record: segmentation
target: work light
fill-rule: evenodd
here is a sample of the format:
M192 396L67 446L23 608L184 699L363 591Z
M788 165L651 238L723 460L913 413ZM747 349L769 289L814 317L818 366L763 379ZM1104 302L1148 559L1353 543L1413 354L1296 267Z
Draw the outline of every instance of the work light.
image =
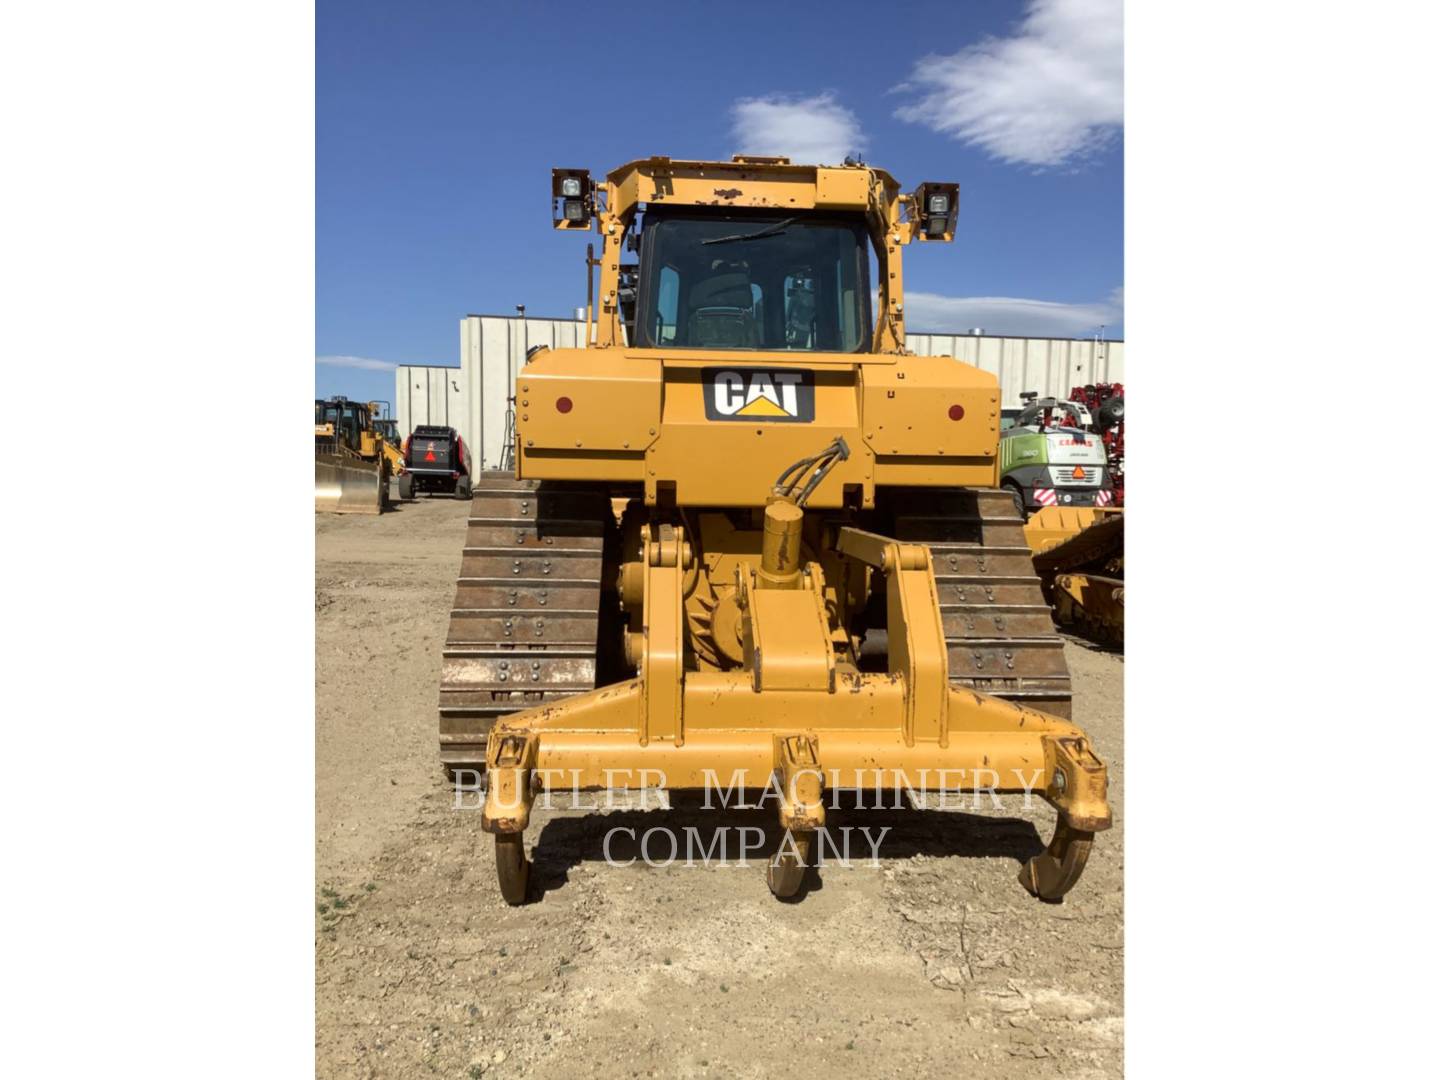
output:
M949 240L954 236L958 197L958 184L927 182L920 185L910 197L910 218L916 224L915 237L921 240Z
M593 193L593 185L588 171L572 169L553 169L552 176L553 223L556 228L588 228L596 209Z

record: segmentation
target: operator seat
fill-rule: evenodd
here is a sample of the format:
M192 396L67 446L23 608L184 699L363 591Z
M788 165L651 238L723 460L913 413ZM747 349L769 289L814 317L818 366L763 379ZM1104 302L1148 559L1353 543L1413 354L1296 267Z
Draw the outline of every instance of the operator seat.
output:
M753 312L754 300L748 275L741 273L727 273L703 281L692 290L687 325L687 340L690 347L745 348L758 348L761 344L760 328Z

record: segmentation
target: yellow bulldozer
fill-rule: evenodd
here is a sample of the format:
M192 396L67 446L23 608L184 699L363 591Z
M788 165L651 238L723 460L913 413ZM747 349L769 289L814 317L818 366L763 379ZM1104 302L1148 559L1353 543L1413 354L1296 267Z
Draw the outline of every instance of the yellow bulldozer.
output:
M1026 793L1045 799L1058 813L1053 840L1020 868L1020 883L1036 897L1057 901L1078 881L1096 832L1110 827L1106 768L1071 717L1071 680L1012 497L997 487L1001 396L995 376L955 360L906 352L902 255L907 245L953 240L959 186L925 182L907 194L887 172L861 163L810 167L779 157L738 156L729 162L651 158L622 165L597 184L586 170L554 170L551 192L556 228L599 231L583 348L533 349L515 381L514 471L478 476L443 658L439 719L441 760L452 774L485 775L482 828L494 835L500 892L513 905L534 897L523 839L536 798L548 791L660 788L679 793L773 790L781 841L767 860L770 891L793 898L823 854L827 807L838 792Z
M390 477L404 472L403 457L398 446L387 435L386 424L393 430L394 422L383 416L383 402L360 402L338 396L315 401L315 508L320 512L380 514L388 506Z
M1041 579L1042 591L1058 622L1102 644L1124 648L1124 511L1118 508L1066 507L1052 505L1041 508L1026 521L1025 536L1032 550L1034 566Z

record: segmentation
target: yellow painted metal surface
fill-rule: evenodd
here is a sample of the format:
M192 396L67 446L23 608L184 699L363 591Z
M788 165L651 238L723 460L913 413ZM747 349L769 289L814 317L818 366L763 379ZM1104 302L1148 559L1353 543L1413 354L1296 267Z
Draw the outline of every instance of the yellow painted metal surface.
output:
M844 437L853 454L828 475L808 503L817 508L842 506L847 487L857 489L864 505L872 504L876 485L989 487L997 482L998 386L994 376L940 357L886 356L884 365L869 364L869 354L719 353L675 359L673 350L542 350L522 370L517 383L517 467L524 478L644 481L646 502L658 502L662 489L683 506L760 506L768 489L763 481L833 437ZM810 370L814 378L814 419L806 423L718 423L706 417L702 371L714 367ZM562 396L571 402L568 412L556 407Z
M1058 622L1106 644L1122 646L1124 637L1123 508L1098 508L1047 507L1032 515L1025 527L1025 537L1033 553L1042 588Z
M801 588L766 587L753 571L740 599L744 620L744 663L753 672L753 688L760 693L776 690L811 690L828 691L835 683L836 661L830 638L819 567L815 565L803 575L803 584Z
M998 380L990 374L960 365L950 358L908 356L891 368L867 369L862 373L863 395L862 411L865 439L876 455L967 459L965 463L986 469L996 454L999 436L999 401Z
M1031 515L1025 525L1025 537L1032 551L1038 554L1074 537L1092 524L1123 513L1123 509L1113 508L1071 507L1052 506L1043 508Z
M898 194L898 185L886 172L866 167L822 167L784 163L683 161L657 157L627 163L607 175L609 213L619 215L631 211L637 204L663 203L800 210L817 209L868 209L872 185L879 184L891 193L891 198Z
M948 745L948 708L951 698L948 661L938 597L929 550L923 546L896 545L893 549L892 565L886 574L887 626L896 630L890 642L890 671L902 674L906 688L906 707L902 728L908 745L933 739L942 749ZM913 554L917 563L906 565L905 554Z
M876 484L916 486L991 486L997 481L999 390L996 376L945 358L919 357L905 353L902 249L923 234L910 201L890 174L864 165L829 167L791 164L787 159L739 158L730 162L697 162L655 157L626 164L611 172L597 190L595 223L603 242L595 323L586 336L594 348L543 350L529 359L517 378L516 462L521 478L644 481L646 503L668 501L697 506L757 506L765 495L755 478L774 474L824 441L843 436L853 455L830 473L809 501L816 508L842 506L852 490L864 506L872 505ZM628 227L640 205L835 211L864 218L878 262L878 311L870 347L859 353L627 348L620 321L619 278ZM760 417L755 425L707 420L701 373L716 366L739 369L802 370L814 374L814 420L784 424L785 416ZM572 403L568 412L555 408L561 397Z
M391 475L398 476L404 473L404 455L387 441L381 440L379 445L382 453L389 465Z
M653 527L645 545L641 562L644 568L641 676L650 691L642 702L643 709L639 734L643 744L657 738L683 742L679 703L683 681L684 625L683 608L685 556L687 551L684 529L663 525Z
M1123 628L1124 583L1096 575L1077 573L1057 575L1056 582L1056 593L1064 597L1059 603L1090 614L1099 620ZM1068 613L1061 611L1062 622L1071 621L1077 616L1075 612Z
M690 674L684 688L685 740L637 741L643 685L638 679L589 692L558 707L518 714L497 723L491 737L492 756L512 736L534 745L536 777L542 787L585 789L660 786L675 790L766 786L776 765L775 735L798 731L816 738L819 770L827 788L860 789L907 787L917 791L962 791L1031 792L1060 809L1075 826L1093 832L1110 827L1106 774L1078 726L982 695L949 690L947 739L906 741L903 734L904 687L886 676L854 676L843 679L835 693L795 690L770 690L765 708L759 710L747 673Z
M723 163L650 158L610 172L592 207L603 244L592 348L544 350L530 357L517 379L516 460L519 480L594 481L637 494L618 521L618 565L611 565L635 677L498 717L486 740L485 763L492 777L481 825L498 836L497 859L506 900L523 898L526 866L516 841L537 790L658 786L672 789L766 787L773 775L782 779L781 825L806 837L824 822L823 792L828 788L1030 792L1057 808L1057 831L1046 853L1027 862L1020 881L1034 894L1056 900L1076 882L1094 832L1110 827L1106 771L1078 727L1062 718L950 684L950 640L930 546L856 528L892 512L876 493L882 486L988 488L998 481L999 389L995 376L948 359L905 353L902 248L920 235L918 218L890 174L865 166L817 167L755 157ZM829 211L862 216L875 250L879 308L869 348L858 354L632 348L624 341L618 292L628 226L640 204ZM976 503L944 523L984 574L993 522ZM863 648L871 597L884 591L884 670ZM752 395L726 407L716 378L714 408L707 416L704 371L718 367ZM813 408L776 393L755 413L757 387L813 385ZM790 895L800 880L792 861L769 878L776 895ZM971 636L956 663L980 663L982 639ZM1027 560L1012 538L997 558ZM888 520L925 523L914 511ZM951 575L963 556L951 551Z
M1044 713L950 686L943 622L930 549L844 526L824 553L840 581L856 565L885 575L888 653L885 673L868 673L838 660L829 634L837 619L843 621L843 590L828 591L822 561L799 562L804 514L784 495L773 498L764 511L760 563L739 563L735 584L745 646L741 667L725 671L684 670L685 639L694 630L685 603L706 575L683 526L651 523L640 536L638 585L643 612L639 677L498 719L488 740L487 767L492 777L481 825L504 839L524 830L536 790L631 787L724 790L764 787L778 773L787 790L779 808L782 826L804 833L822 826L824 788L1021 792L1043 798L1057 808L1057 831L1046 853L1026 863L1020 881L1034 894L1056 900L1075 884L1089 852L1092 835L1110 826L1106 771L1077 726ZM523 897L514 846L497 846L506 898ZM776 895L791 895L798 879L773 867L769 880ZM621 588L633 610L636 574L626 573Z
M817 209L846 208L863 209L867 206L870 190L869 174L863 170L852 168L822 168L815 169L816 177L814 205Z
M517 425L526 449L610 451L643 451L654 441L660 420L663 366L657 356L618 350L543 350L525 365L517 382Z

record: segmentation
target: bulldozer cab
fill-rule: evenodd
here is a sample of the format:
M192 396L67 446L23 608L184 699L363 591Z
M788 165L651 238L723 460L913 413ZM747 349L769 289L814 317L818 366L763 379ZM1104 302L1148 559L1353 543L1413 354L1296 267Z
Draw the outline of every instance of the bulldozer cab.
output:
M400 443L397 421L391 417L391 407L389 401L377 400L372 400L367 403L367 407L370 417L372 429L381 440L398 450Z
M341 447L366 457L373 456L375 431L369 405L338 397L326 400L315 400L315 417L317 449L322 441L329 443L326 448L334 452Z
M658 157L627 163L597 185L584 170L558 169L553 173L554 226L563 229L599 228L605 246L601 258L589 262L601 270L598 302L591 291L588 343L638 348L860 354L904 351L902 247L913 241L952 241L958 206L958 185L928 182L905 194L890 174L853 160L836 167L793 165L788 158L738 155L730 162L694 162ZM878 318L871 310L872 287L878 294Z
M385 442L397 450L401 447L397 421L389 418L374 420L375 430Z

